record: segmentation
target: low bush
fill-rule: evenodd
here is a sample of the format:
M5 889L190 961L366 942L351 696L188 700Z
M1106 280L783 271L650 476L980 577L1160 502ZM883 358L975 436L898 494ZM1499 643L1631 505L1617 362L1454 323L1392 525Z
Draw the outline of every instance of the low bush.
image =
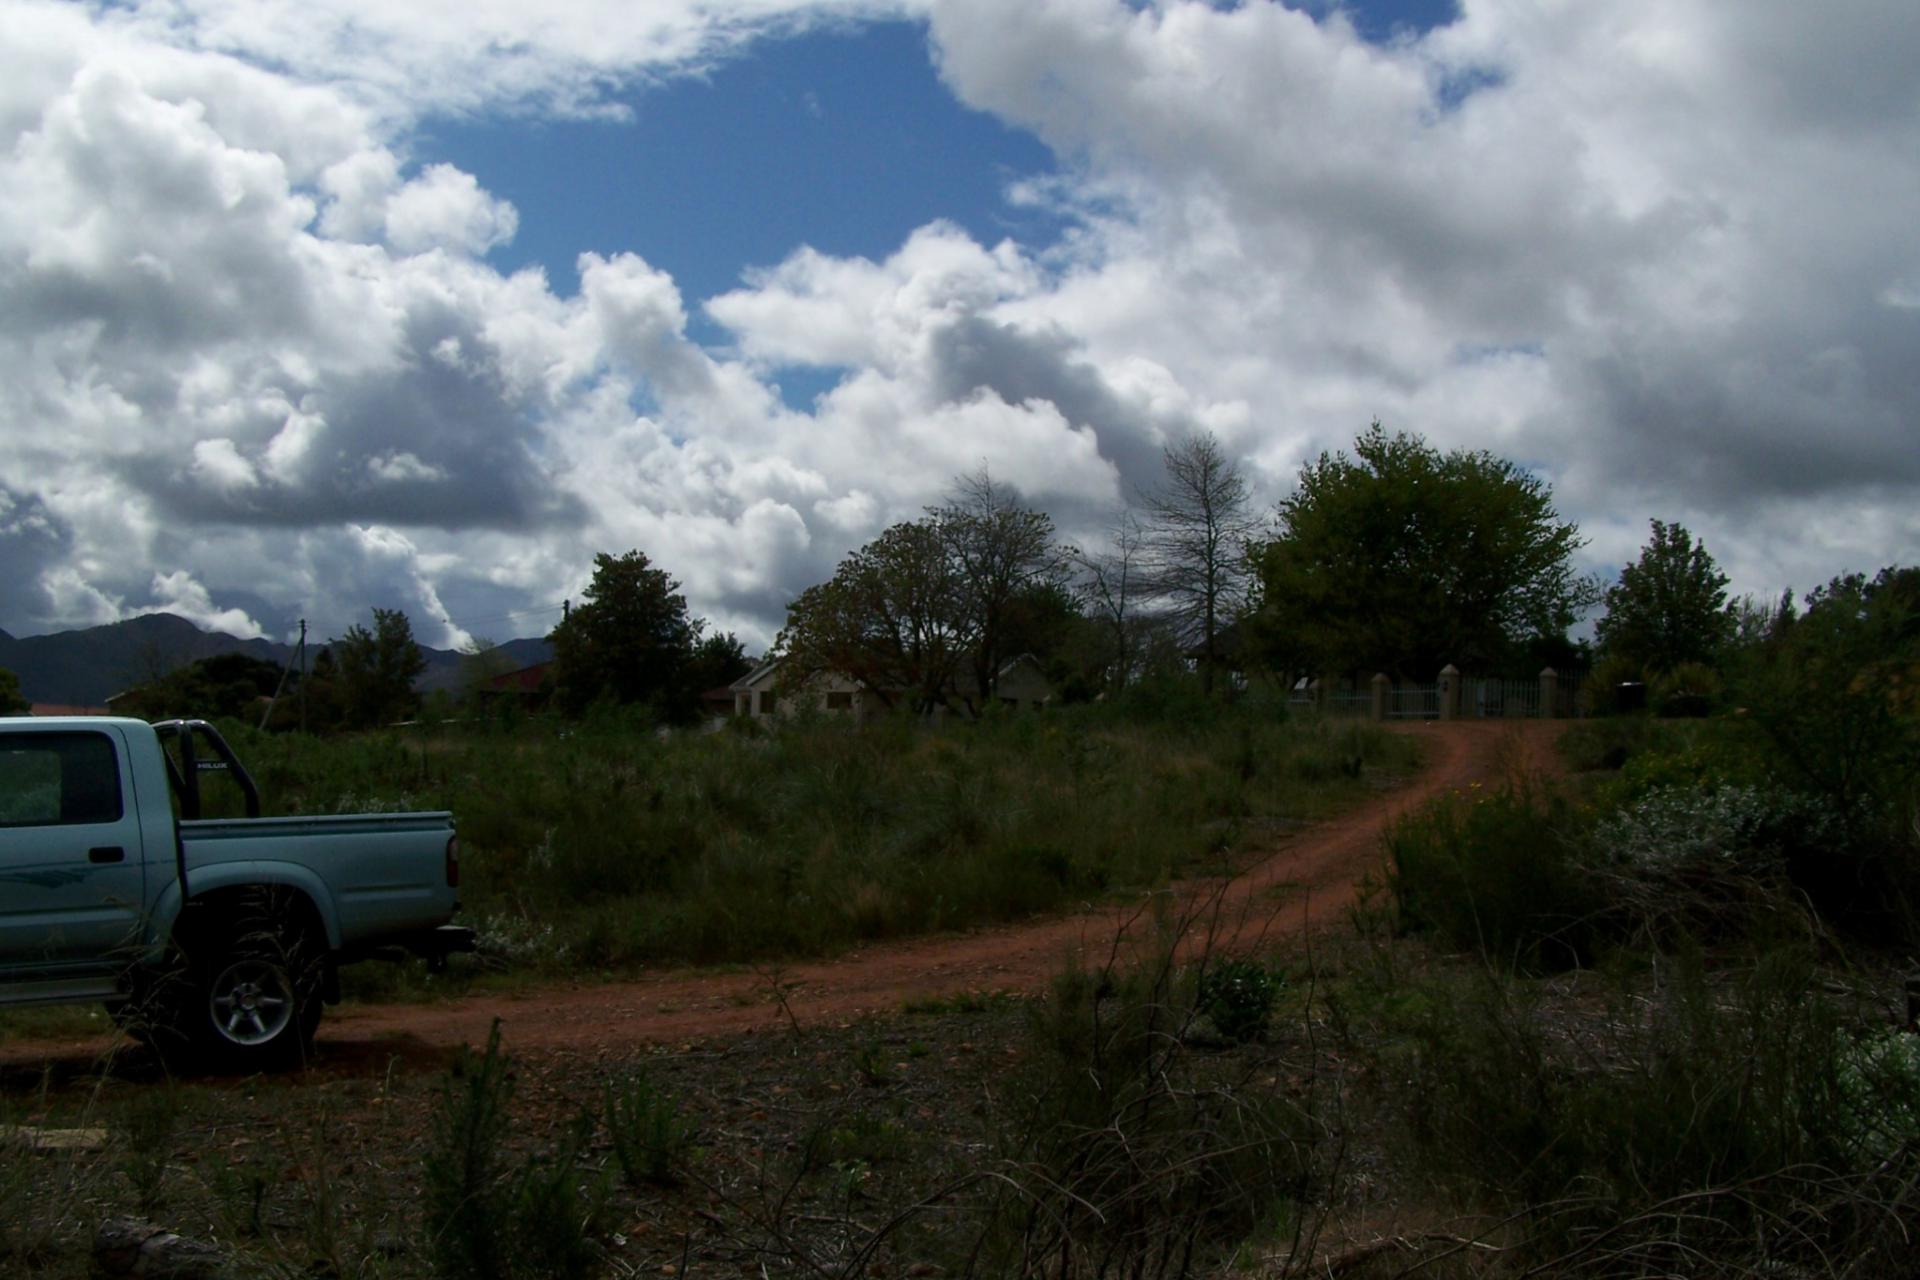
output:
M1604 1020L1589 1025L1546 1018L1538 992L1493 975L1433 980L1382 1002L1386 1038L1377 1051L1388 1106L1401 1116L1413 1159L1437 1182L1517 1228L1505 1244L1533 1274L1700 1274L1699 1263L1712 1259L1717 1274L1789 1273L1842 1256L1859 1266L1848 1275L1893 1275L1905 1261L1898 1234L1920 1224L1912 1188L1920 1170L1916 1103L1920 1101L1920 1060L1904 1033L1855 1031L1856 1022L1831 1000L1808 994L1812 972L1807 955L1783 951L1726 981L1711 982L1695 958L1656 967L1647 983L1622 989Z
M1387 832L1387 879L1401 931L1429 933L1451 947L1484 955L1496 964L1532 971L1562 968L1592 958L1605 903L1581 861L1588 817L1559 793L1522 780L1497 787L1459 790L1397 820Z
M1257 1040L1265 1035L1281 983L1280 975L1258 960L1232 959L1219 962L1206 969L1199 981L1196 998L1199 1010L1206 1015L1217 1033L1231 1042Z
M681 1166L692 1150L693 1128L682 1115L678 1099L656 1085L645 1072L634 1072L618 1085L610 1080L606 1087L604 1116L617 1164L630 1187L648 1184L666 1186L678 1181Z
M500 1046L500 1026L496 1018L483 1055L464 1050L444 1082L423 1162L425 1221L435 1272L449 1280L516 1280L533 1277L575 1280L592 1272L601 1254L595 1239L604 1198L604 1184L596 1178L583 1183L578 1166L593 1137L593 1119L583 1114L559 1149L547 1155L516 1156L507 1148L514 1081L511 1065Z
M1143 956L1065 972L1032 1018L1026 1062L1007 1087L996 1224L983 1253L988 1274L1176 1276L1208 1271L1242 1241L1277 1221L1294 1220L1318 1180L1323 1129L1317 1119L1259 1080L1244 1061L1196 1055L1188 1048L1207 974L1225 975L1212 989L1218 1008L1264 1025L1272 981L1259 965L1176 962L1183 925L1163 921L1155 944Z
M1723 937L1746 932L1764 917L1801 910L1790 890L1814 877L1812 869L1845 851L1852 837L1849 820L1821 798L1757 786L1658 786L1599 818L1592 832L1593 870L1621 922L1659 941L1676 933Z

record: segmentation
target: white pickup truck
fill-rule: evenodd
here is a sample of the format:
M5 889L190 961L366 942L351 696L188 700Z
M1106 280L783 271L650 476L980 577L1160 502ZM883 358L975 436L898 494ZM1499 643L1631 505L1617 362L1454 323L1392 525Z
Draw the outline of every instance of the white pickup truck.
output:
M123 718L0 718L0 1006L103 1000L122 1024L176 1061L225 1072L280 1068L304 1061L325 1002L339 1001L338 966L370 956L415 953L437 967L450 952L473 949L473 933L447 923L457 910L458 846L448 812L261 819L257 788L225 742L202 721L155 724ZM201 820L201 777L216 772L238 785L246 800L246 819Z

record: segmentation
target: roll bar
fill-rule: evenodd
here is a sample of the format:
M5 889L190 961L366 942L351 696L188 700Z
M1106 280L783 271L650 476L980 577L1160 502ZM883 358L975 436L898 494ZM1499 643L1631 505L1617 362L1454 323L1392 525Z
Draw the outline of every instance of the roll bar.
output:
M205 720L176 720L156 722L153 726L160 739L171 782L179 799L181 818L191 820L200 818L202 809L199 776L202 772L223 772L232 777L243 793L247 818L258 818L261 810L259 791L252 777L219 732ZM198 756L195 745L196 736L205 740L215 758L202 760Z

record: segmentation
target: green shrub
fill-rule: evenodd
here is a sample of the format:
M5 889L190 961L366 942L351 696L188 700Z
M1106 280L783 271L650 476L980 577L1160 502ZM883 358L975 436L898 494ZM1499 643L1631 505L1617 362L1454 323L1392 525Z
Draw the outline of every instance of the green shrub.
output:
M1699 661L1681 664L1654 677L1649 692L1649 705L1656 715L1669 718L1697 718L1706 716L1713 708L1721 694L1723 682L1715 670Z
M1799 899L1787 897L1789 885L1815 877L1809 871L1848 844L1850 823L1821 798L1750 786L1662 786L1600 817L1592 833L1594 872L1604 883L1613 911L1633 927L1660 939L1678 932L1701 935L1743 931L1765 915L1797 911Z
M1273 1005L1281 985L1280 975L1257 961L1237 959L1220 962L1205 970L1200 979L1197 994L1198 1009L1209 1018L1218 1034L1231 1041L1257 1040L1264 1037L1270 1023Z
M425 1218L434 1270L448 1280L516 1280L535 1276L575 1280L592 1272L600 1254L594 1240L604 1203L604 1185L596 1178L582 1186L578 1165L593 1136L593 1120L583 1114L559 1149L546 1156L530 1156L516 1162L506 1147L514 1082L510 1061L501 1051L499 1019L494 1020L484 1055L463 1050L444 1082L423 1162Z
M989 1274L1179 1275L1226 1255L1246 1237L1295 1211L1316 1181L1321 1129L1314 1117L1294 1107L1236 1061L1194 1054L1187 1047L1196 1009L1198 971L1175 962L1184 923L1171 920L1143 957L1060 974L1049 997L1032 1014L1024 1064L1005 1092L1010 1105L1001 1144L1002 1191L987 1252Z
M683 1117L678 1099L655 1085L645 1071L635 1071L620 1086L609 1080L606 1089L604 1116L616 1160L628 1184L637 1187L644 1184L671 1185L678 1180L680 1164L692 1150L693 1129Z
M1482 954L1497 963L1532 971L1564 967L1592 958L1603 903L1579 859L1587 817L1556 793L1524 781L1495 788L1472 787L1444 797L1396 821L1387 831L1387 881L1402 932L1429 932L1449 946Z
M1418 1165L1486 1211L1527 1223L1516 1261L1558 1275L1634 1262L1633 1274L1699 1273L1689 1259L1721 1259L1737 1275L1760 1259L1784 1273L1840 1255L1866 1261L1870 1238L1915 1213L1897 1191L1920 1172L1920 1151L1912 1144L1920 1078L1910 1046L1882 1032L1855 1037L1834 1003L1809 994L1810 963L1804 954L1782 951L1728 982L1711 982L1695 959L1654 970L1652 984L1625 989L1598 1034L1569 1037L1529 988L1494 976L1432 980L1387 1002L1379 1064Z

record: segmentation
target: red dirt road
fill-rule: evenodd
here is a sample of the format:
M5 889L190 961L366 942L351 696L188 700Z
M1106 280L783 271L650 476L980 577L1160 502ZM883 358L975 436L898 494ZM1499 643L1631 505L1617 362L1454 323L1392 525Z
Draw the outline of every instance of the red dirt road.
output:
M595 1057L648 1044L720 1037L795 1021L802 1025L841 1024L864 1015L896 1011L907 1001L968 993L1041 991L1071 954L1104 957L1127 926L1132 937L1148 932L1142 904L1098 907L1074 916L868 947L828 960L739 972L683 971L608 982L473 995L444 1003L353 1007L331 1012L321 1026L318 1066L350 1068L349 1063L434 1058L461 1044L483 1044L496 1016L513 1053ZM1428 743L1428 761L1411 781L1348 815L1284 838L1252 868L1229 882L1185 886L1181 895L1189 910L1202 912L1228 946L1301 935L1342 922L1361 878L1379 863L1381 832L1394 817L1447 790L1497 782L1515 770L1539 772L1558 768L1552 744L1561 726L1539 721L1430 723L1404 727ZM0 1045L0 1066L16 1069L36 1062L85 1060L112 1050L104 1038L92 1041L16 1041Z

